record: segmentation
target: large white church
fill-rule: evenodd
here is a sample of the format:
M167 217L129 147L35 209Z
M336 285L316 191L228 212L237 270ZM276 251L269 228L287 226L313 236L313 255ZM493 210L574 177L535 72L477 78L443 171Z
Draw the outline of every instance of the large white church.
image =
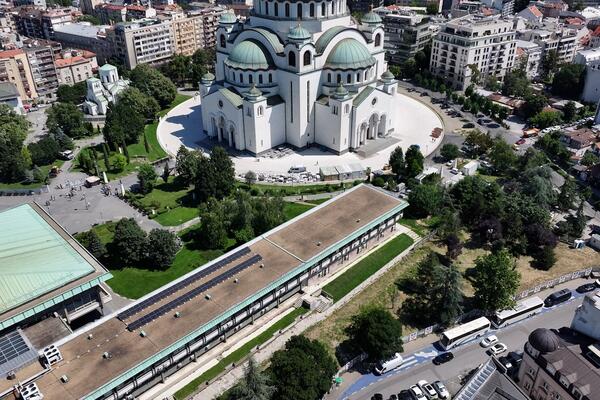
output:
M399 113L394 108L397 84L384 59L384 33L380 17L374 13L365 14L358 25L350 16L345 0L255 0L253 15L243 23L238 21L234 14L226 13L221 16L217 33L217 52L216 75L206 74L200 82L200 89L203 130L208 136L236 149L258 154L285 143L298 149L314 145L323 146L338 154L356 150L370 141L378 141L392 133Z

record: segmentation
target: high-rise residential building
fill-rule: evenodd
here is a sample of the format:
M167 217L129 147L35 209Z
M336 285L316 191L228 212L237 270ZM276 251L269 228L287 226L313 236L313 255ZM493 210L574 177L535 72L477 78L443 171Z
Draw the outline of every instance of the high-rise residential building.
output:
M223 7L219 6L215 6L193 11L189 13L189 17L198 17L201 19L197 22L201 24L202 30L201 37L199 41L199 48L214 48L216 45L216 30L218 26L220 16L227 10Z
M431 42L432 38L431 24L429 18L425 16L398 6L388 6L372 10L376 13L383 19L385 35L384 46L386 53L386 59L393 64L400 64L412 57L419 51L423 50L427 44Z
M126 21L127 10L125 6L116 4L101 4L94 8L94 15L98 17L103 24L113 24Z
M539 76L542 57L542 51L539 45L533 42L517 40L516 61L515 65L522 64L529 79L533 79Z
M33 6L37 8L39 8L43 10L47 8L46 1L47 0L12 0L12 4L14 7L27 6Z
M57 72L55 66L55 55L61 51L60 44L54 42L40 41L32 41L23 48L26 54L31 70L36 90L39 98L50 101L55 99L57 89L59 84Z
M168 61L175 52L175 48L171 21L161 22L157 20L150 20L148 21L126 22L115 25L114 29L107 32L107 37L111 44L113 50L113 54L125 64L128 68L132 69L139 64L144 63L157 65Z
M201 42L203 35L202 16L197 16L193 17L172 19L173 41L175 53L189 56L193 54L198 48L202 47Z
M18 33L31 38L48 39L53 39L55 28L72 22L74 20L69 9L55 9L46 11L35 9L30 9L24 8L14 15L15 22Z
M9 82L14 84L22 100L27 101L36 99L38 97L32 73L25 52L20 49L1 51L0 54L0 82Z
M55 66L57 73L59 85L72 85L86 80L92 77L98 66L95 53L83 50L68 50L62 52L55 60Z
M94 12L95 8L105 2L102 0L80 0L80 6L82 13L92 15Z
M433 74L443 80L456 89L463 90L471 84L473 73L479 71L482 80L487 76L494 76L501 81L507 72L513 67L515 61L516 45L515 34L512 21L495 16L485 17L478 15L466 15L443 24L433 40L430 69Z
M586 66L586 71L584 87L581 96L582 101L597 103L600 99L600 48L590 49L591 50L580 51L576 56L573 62L577 64L581 64Z
M569 29L559 26L557 26L554 30L546 29L537 29L527 30L519 32L519 39L533 42L539 45L542 51L542 58L550 51L556 51L558 58L558 63L562 64L572 62L576 53L578 44L577 35L577 31L573 29Z

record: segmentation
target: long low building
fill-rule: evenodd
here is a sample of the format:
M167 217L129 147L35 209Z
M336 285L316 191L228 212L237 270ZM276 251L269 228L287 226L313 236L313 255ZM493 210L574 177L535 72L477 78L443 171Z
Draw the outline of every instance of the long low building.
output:
M278 227L146 296L115 314L105 317L92 327L55 343L53 350L59 350L53 359L42 357L40 365L16 372L12 380L5 380L0 388L5 393L40 393L47 399L114 399L131 398L172 374L294 294L311 283L311 278L328 274L372 247L393 230L407 203L371 186L360 185Z

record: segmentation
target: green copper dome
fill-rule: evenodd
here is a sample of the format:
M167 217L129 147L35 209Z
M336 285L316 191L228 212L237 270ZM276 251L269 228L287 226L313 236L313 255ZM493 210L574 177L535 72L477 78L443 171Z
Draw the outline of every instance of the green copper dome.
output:
M335 91L333 97L337 99L344 99L349 93L342 83L339 83L338 86Z
M328 57L325 65L327 68L338 69L361 69L369 67L375 64L375 60L370 53L366 46L355 39L350 38L346 38L337 43Z
M226 12L222 14L221 15L219 19L219 23L224 24L234 24L237 22L237 18L234 13L230 12Z
M252 84L252 86L248 92L246 92L246 98L248 98L250 100L256 100L260 97L262 96L262 92L257 88L256 88L255 84Z
M362 24L373 25L381 24L383 22L382 21L381 17L377 14L371 11L362 16L361 21Z
M215 77L213 73L207 72L201 78L202 82L209 83L215 80Z
M245 40L235 45L225 62L231 67L245 69L267 69L273 64L269 52L259 43L252 40Z
M396 78L394 76L389 70L386 70L381 76L382 80L387 81L391 81Z
M311 38L310 32L304 28L299 24L297 26L290 28L289 32L287 36L289 39L296 40L306 40Z

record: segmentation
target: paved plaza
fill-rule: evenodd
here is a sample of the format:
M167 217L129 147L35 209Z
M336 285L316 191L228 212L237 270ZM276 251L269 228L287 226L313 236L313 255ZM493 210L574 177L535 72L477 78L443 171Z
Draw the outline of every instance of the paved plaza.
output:
M434 140L430 135L435 128L445 128L441 117L429 106L417 99L403 95L397 97L397 108L400 114L393 135L394 140L386 147L377 149L371 154L365 157L361 157L360 153L349 152L339 156L316 147L292 152L280 158L257 157L244 153L235 155L233 159L237 173L242 174L250 170L260 173L269 174L285 174L292 165L304 165L310 173L318 173L320 167L332 166L355 163L359 163L363 168L380 169L388 162L390 152L399 145L405 150L412 145L419 145L424 155L430 155L442 142L443 136ZM198 95L171 110L159 123L157 133L160 144L170 155L175 155L179 147L183 145L189 148L202 148L202 142L206 143L207 137L202 131L201 103Z

